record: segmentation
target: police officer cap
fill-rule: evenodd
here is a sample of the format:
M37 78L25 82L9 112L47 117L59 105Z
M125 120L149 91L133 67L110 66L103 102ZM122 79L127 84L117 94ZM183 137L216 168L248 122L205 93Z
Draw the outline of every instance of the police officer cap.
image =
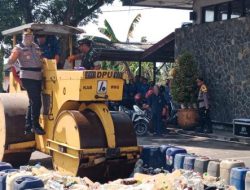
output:
M29 28L25 29L23 31L24 36L25 35L33 35L33 30Z
M91 46L92 41L88 39L84 38L86 39L82 39L78 41L78 44L79 46L85 44L88 46Z

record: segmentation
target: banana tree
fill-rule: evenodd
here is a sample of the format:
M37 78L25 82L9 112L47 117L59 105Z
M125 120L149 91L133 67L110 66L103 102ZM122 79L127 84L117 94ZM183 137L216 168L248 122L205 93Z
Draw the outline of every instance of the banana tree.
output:
M104 24L105 27L101 28L98 28L100 32L110 39L111 42L120 42L116 36L113 29L112 28L109 22L105 19ZM133 33L137 24L138 24L141 18L141 14L138 14L133 20L131 24L130 25L127 35L126 41L129 42L129 39L133 37ZM129 73L128 74L129 78L133 78L133 76L131 70L130 70L128 62L122 62L124 66L122 67L124 68L118 68L119 67L119 63L117 64L112 63L110 64L114 64L114 68L117 69L117 68L121 71Z

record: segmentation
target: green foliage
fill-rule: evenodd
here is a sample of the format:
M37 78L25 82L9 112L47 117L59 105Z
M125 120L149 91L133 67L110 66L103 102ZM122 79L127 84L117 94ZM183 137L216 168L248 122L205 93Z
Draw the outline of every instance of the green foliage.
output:
M109 4L113 2L113 0L11 0L13 1L5 0L0 0L0 31L21 25L26 23L37 22L50 22L56 24L62 24L69 25L73 26L82 25L95 20L100 12L99 8L104 4ZM2 40L1 33L0 35L0 41Z
M189 104L195 103L197 97L197 93L196 80L198 76L197 67L194 60L192 55L189 53L183 53L178 59L175 69L175 75L172 82L171 88L171 92L175 101L188 105Z
M116 36L111 26L107 20L105 18L104 23L105 28L98 28L100 32L110 39L111 42L119 42L119 41Z
M133 33L136 26L140 21L141 17L141 14L138 14L133 20L129 28L127 36L127 42L129 42L129 38L132 38L133 37Z
M131 78L132 72L135 75L138 69L138 63L136 62L128 62L130 63L125 62L124 61L122 65L121 62L116 63L114 62L103 62L102 64L102 68L105 69L110 69L122 72L126 72L126 70ZM110 39L111 42L120 42L117 37L108 21L105 18L104 25L106 27L102 28L98 28L100 32ZM141 16L141 14L138 14L133 20L131 24L130 25L127 35L127 42L129 42L129 38L133 36L133 34L136 24L138 24L140 20ZM146 69L145 69L146 71L148 70ZM128 65L129 63L129 67ZM132 71L131 69L132 67Z

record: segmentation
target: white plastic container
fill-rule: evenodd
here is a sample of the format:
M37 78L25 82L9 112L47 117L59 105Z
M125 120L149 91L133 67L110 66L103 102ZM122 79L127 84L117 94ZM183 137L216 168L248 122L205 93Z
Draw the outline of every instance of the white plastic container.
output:
M218 160L211 160L208 165L207 172L209 176L218 177L220 176L220 161Z
M224 183L227 185L229 185L230 181L230 173L232 168L237 167L245 167L245 163L243 161L235 160L223 160L220 165L220 174L221 180L224 180Z

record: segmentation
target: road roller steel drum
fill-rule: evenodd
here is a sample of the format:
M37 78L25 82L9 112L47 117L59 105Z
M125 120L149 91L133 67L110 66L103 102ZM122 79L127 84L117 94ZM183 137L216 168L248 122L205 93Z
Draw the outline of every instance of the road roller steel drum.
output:
M245 163L241 161L237 160L222 160L220 164L220 178L225 181L225 184L228 185L230 184L230 175L232 168L241 167L245 167Z
M235 167L237 168L232 168L230 175L230 185L234 186L235 187L237 188L235 189L244 190L245 188L245 181L247 172L250 171L250 169L249 168Z
M6 162L10 163L14 166L17 166L25 164L29 161L32 151L35 146L34 135L24 135L25 125L25 118L26 112L28 105L28 98L26 93L0 93L0 131L1 129L0 136L0 160Z

